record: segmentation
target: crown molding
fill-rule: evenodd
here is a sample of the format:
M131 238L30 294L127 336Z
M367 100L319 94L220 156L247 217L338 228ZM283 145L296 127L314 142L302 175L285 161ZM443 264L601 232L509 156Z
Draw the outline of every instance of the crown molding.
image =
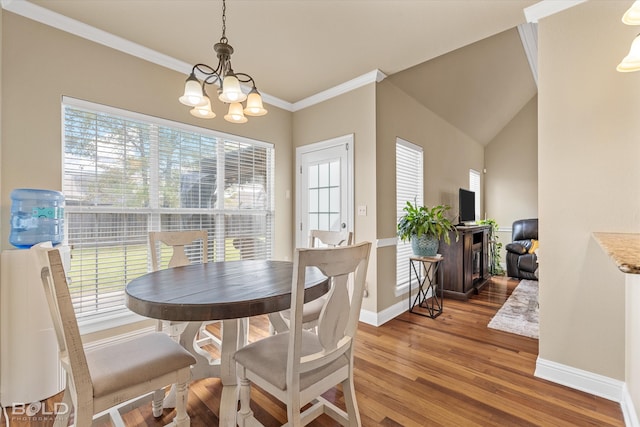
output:
M382 81L387 77L384 73L377 69L375 69L367 73L341 84L301 100L293 104L293 112L298 111L319 103L369 84Z
M0 0L0 4L5 10L108 47L175 71L188 75L191 71L192 65L107 32L88 25L27 1L23 0ZM263 92L261 94L264 102L290 112L295 112L340 95L374 82L379 82L386 78L385 74L377 69L363 75L295 103L291 103Z
M125 39L70 18L24 0L0 0L1 7L8 11L77 36L94 42L175 71L188 75L191 71L192 65ZM261 92L263 101L269 104L288 111L292 111L292 104L271 95ZM245 88L247 93L251 88Z
M582 3L588 0L543 0L524 9L525 19L530 23L536 23L541 19Z
M537 87L538 81L538 73L537 56L538 52L537 39L537 23L525 23L519 25L517 27L526 56L535 82Z

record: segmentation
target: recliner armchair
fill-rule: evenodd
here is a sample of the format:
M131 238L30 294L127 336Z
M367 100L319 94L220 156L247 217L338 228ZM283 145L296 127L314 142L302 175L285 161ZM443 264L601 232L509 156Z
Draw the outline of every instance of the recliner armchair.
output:
M523 279L537 280L536 271L538 267L537 256L535 252L531 251L533 244L532 239L538 241L538 218L526 219L514 221L512 229L512 242L506 245L506 251L507 275L511 277Z

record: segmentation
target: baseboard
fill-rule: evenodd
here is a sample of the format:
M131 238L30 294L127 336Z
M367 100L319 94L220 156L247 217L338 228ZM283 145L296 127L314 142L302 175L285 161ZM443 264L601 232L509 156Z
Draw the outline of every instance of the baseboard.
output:
M640 427L640 419L639 419L630 395L626 384L623 387L623 398L621 402L621 407L624 418L625 426L632 427Z
M610 400L621 403L623 402L624 391L626 390L624 382L597 374L543 359L538 357L536 364L535 377L541 378Z
M375 313L371 311L365 310L361 310L359 320L363 322L377 327L396 317L404 312L408 310L408 302L406 299L399 302L380 312Z

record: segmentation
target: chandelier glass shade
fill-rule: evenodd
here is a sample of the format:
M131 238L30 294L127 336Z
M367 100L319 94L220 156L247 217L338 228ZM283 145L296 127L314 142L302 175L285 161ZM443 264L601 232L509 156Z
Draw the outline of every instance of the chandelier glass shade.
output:
M261 116L267 114L267 110L263 106L262 98L256 87L254 79L248 74L234 72L231 63L231 56L234 51L225 35L226 29L226 2L223 0L222 27L222 38L213 46L219 62L216 68L201 63L194 65L190 74L186 80L183 95L178 98L182 104L193 107L190 112L193 116L201 118L213 118L217 116L212 109L211 102L205 86L215 84L219 87L217 91L219 101L229 105L229 112L224 116L225 120L235 123L245 123L249 120L245 116ZM251 83L251 88L248 95L243 92L241 83ZM246 100L246 108L241 104Z
M616 70L620 72L632 72L640 70L640 33L632 42L629 52L617 66ZM624 14L622 18L622 23L629 25L640 25L640 0L636 0Z
M640 1L635 1L629 9L625 13L622 18L622 22L628 25L640 25Z
M622 72L631 72L640 70L640 34L633 40L629 52L618 65L616 68L617 71Z

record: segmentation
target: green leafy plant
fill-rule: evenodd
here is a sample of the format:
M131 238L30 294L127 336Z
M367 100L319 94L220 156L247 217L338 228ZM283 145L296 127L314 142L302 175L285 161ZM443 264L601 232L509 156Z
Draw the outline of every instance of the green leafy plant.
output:
M455 230L454 226L446 215L446 213L450 208L450 206L444 205L438 205L430 208L425 206L419 206L408 201L403 209L405 213L398 221L397 228L399 238L403 241L408 241L414 236L419 237L425 234L433 236L439 239L443 238L446 243L450 243L449 231Z
M490 230L489 239L490 254L491 258L490 267L490 275L504 275L505 271L500 264L501 258L501 253L502 243L498 242L498 238L499 238L497 234L499 227L496 221L490 218L482 220L477 221L477 225L487 225L491 226Z

